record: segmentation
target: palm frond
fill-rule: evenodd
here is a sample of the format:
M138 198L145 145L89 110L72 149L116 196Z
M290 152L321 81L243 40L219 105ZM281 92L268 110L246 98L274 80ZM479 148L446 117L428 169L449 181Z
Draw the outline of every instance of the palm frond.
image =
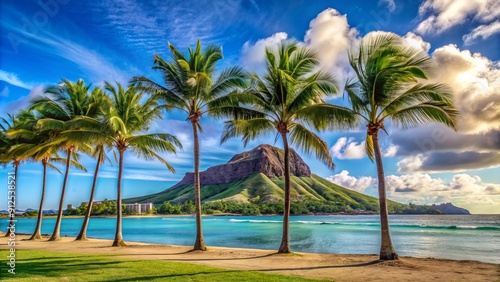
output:
M55 166L49 162L48 164L47 162L47 166L52 169L60 173L61 174L63 173Z
M392 113L390 117L395 124L407 128L425 124L432 122L437 122L442 123L456 130L456 126L459 113L457 109L446 103L440 102L426 102L404 108Z
M380 117L384 117L390 115L403 107L405 107L419 103L426 102L437 102L444 103L448 105L452 105L452 95L449 86L442 84L436 83L428 84L424 84L418 83L413 86L402 93L389 103L379 115Z
M331 169L333 169L335 165L334 164L331 157L328 146L321 138L300 124L293 124L292 128L290 132L291 143L298 147L307 154L314 153L315 157L326 165Z
M174 136L169 134L163 133L152 133L154 134L149 134L132 136L127 139L127 143L133 146L137 146L146 147L156 151L165 152L170 152L175 153L177 148L182 149L182 145L178 139Z
M347 129L355 127L359 123L358 117L354 111L348 108L324 103L307 106L302 108L295 113L295 120L311 126L317 130L334 129Z
M259 135L267 132L271 132L275 130L274 125L269 119L263 118L254 118L247 120L235 120L227 121L224 128L221 139L221 144L225 142L229 139L235 137L240 136L242 137L244 146L250 141L255 139Z

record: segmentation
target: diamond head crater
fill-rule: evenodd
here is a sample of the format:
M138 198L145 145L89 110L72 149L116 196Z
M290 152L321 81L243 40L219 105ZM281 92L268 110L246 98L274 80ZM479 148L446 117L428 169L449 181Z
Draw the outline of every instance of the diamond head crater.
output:
M271 214L282 213L284 192L284 151L271 145L260 145L253 149L233 156L227 163L213 166L200 173L201 190L200 194L205 213L212 214L222 213L259 214ZM325 213L358 214L367 214L378 213L378 199L335 184L313 173L297 152L292 149L290 153L291 193L291 214ZM181 181L167 189L158 193L132 198L124 199L124 203L132 204L137 203L152 203L158 207L165 203L180 205L184 203L194 201L194 173L186 173ZM468 210L456 207L449 203L431 206L399 203L392 201L388 201L389 212L395 214L469 214Z

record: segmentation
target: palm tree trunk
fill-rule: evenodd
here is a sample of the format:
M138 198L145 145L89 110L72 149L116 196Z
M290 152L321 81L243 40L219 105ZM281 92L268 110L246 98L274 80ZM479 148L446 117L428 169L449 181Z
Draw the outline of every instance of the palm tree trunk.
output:
M46 179L47 165L47 161L45 158L43 161L42 159L43 170L43 174L42 191L40 203L38 216L35 230L30 239L31 240L37 240L42 239L41 232L41 226L43 215L43 207L46 189Z
M389 227L388 216L386 193L385 180L384 170L382 160L382 158L378 141L378 131L372 135L374 151L376 162L378 181L378 186L379 200L380 210L381 232L381 239L380 260L394 260L398 258L398 257L392 244Z
M11 215L9 225L7 232L4 237L10 237L13 232L14 234L13 230L15 230L15 218L14 220L15 213L15 209L14 211L14 215ZM20 164L20 161L15 160L13 163L14 169L15 169L14 176L15 183L14 186L14 196L16 196L16 192L18 175L18 168ZM15 199L17 198L14 198L14 210L15 208Z
M278 253L290 253L291 251L289 243L289 228L290 206L290 171L289 150L288 143L287 139L286 132L285 133L281 133L283 141L284 146L284 150L285 182L285 194L284 205L283 224L283 228L282 239L281 244L279 248Z
M69 147L67 150L66 170L63 182L63 185L60 198L58 213L56 221L56 224L53 233L49 239L49 241L53 241L60 240L60 227L62 219L63 209L64 200L67 184L70 168L70 164L72 153L74 149L73 147Z
M81 229L78 235L75 240L87 240L87 238L86 233L91 213L94 199L95 192L98 176L99 171L102 160L103 154L103 148L101 147L97 149L100 149L95 170L90 196L86 212L85 217L83 221Z
M204 251L207 249L204 241L202 229L201 209L200 188L199 159L200 159L199 144L198 130L196 122L192 122L193 133L194 141L194 176L195 202L196 224L196 239L193 250L200 250Z
M113 243L112 246L126 246L126 245L123 240L122 231L122 197L121 192L123 168L123 163L124 151L123 149L119 149L119 172L118 176L117 193L117 220L115 238Z

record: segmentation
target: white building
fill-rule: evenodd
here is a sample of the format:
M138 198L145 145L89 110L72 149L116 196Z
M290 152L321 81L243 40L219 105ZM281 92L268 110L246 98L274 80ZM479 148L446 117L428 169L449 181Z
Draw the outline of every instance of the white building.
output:
M138 214L146 213L152 210L153 210L153 203L136 203L132 204L125 204L125 208L126 208L137 213Z

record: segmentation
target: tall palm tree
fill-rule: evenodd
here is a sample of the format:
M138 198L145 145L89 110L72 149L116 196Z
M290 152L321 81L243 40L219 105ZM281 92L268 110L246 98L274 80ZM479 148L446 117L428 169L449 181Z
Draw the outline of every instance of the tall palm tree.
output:
M111 98L112 102L108 118L108 123L110 128L113 133L113 139L112 143L118 152L119 158L119 164L117 190L117 221L115 238L112 246L125 246L122 234L122 182L124 153L129 148L138 156L148 159L155 159L166 165L169 170L175 172L174 168L157 153L164 152L176 153L176 148L182 148L181 144L176 137L166 133L144 133L154 121L161 117L161 106L158 105L158 95L153 95L144 100L143 93L133 86L129 86L125 91L122 86L118 84L116 88L107 82L105 88L111 93Z
M75 130L82 128L82 117L93 117L99 114L99 105L93 103L88 92L92 85L85 85L84 81L80 78L76 83L63 79L59 85L49 87L45 90L46 96L36 99L33 103L32 107L44 117L38 121L37 126L43 130L47 130L60 131L56 138L46 144L46 146L58 146L66 151L65 171L59 204L57 219L54 229L49 241L53 241L60 240L60 228L62 217L64 200L65 196L72 157L77 157L76 152L79 151L90 153L92 149L89 144L79 140L68 138L62 138L61 133L66 131Z
M254 111L254 117L235 119L226 122L221 142L236 136L242 136L245 145L259 135L277 131L276 140L281 137L284 149L285 185L284 212L282 241L278 253L290 253L289 238L290 190L290 174L289 143L301 148L306 153L312 153L330 168L334 167L327 144L318 136L312 132L311 128L318 130L352 127L356 121L354 114L349 109L325 103L321 99L337 92L336 83L332 76L324 72L315 70L319 63L314 52L307 48L301 47L294 41L288 41L281 44L276 51L266 48L267 71L264 76L253 75L252 85L247 94L238 95L238 99L242 109Z
M29 129L33 128L36 121L34 113L30 109L21 110L21 111L16 115L8 115L9 119L0 118L0 130L2 133L3 153L0 158L0 162L6 162L11 161L15 171L14 175L17 187L18 175L18 170L20 163L33 157L30 150L34 145L37 140ZM13 217L11 217L9 227L14 224ZM10 236L11 231L10 227L6 235L6 236ZM16 134L11 134L19 130L22 133Z
M7 131L7 138L14 139L20 143L11 146L9 153L13 155L23 155L30 158L34 161L38 161L42 163L43 169L43 173L42 190L38 216L35 230L29 240L41 239L41 226L43 214L43 205L45 196L47 167L54 169L60 173L59 169L50 163L50 161L62 162L62 159L57 156L57 146L45 146L45 143L51 139L52 131L38 130L35 127L39 118L36 112L28 109L20 112L18 116L19 123Z
M2 153L0 158L0 162L5 163L11 162L14 168L14 180L16 181L16 185L14 187L14 193L16 188L18 179L18 170L20 163L24 160L29 157L25 154L17 151L13 149L20 140L18 139L12 139L7 137L7 131L17 127L22 123L19 118L19 117L8 113L8 119L4 118L0 118L0 129L2 133ZM15 225L14 217L11 215L8 229L4 237L8 237L11 235L12 231L11 227Z
M111 132L104 122L106 113L109 111L110 103L109 97L99 88L95 88L91 95L91 98L95 104L99 105L101 111L100 116L94 117L94 121L87 126L99 135L93 135L95 140L90 140L91 143L96 143L95 154L94 154L97 158L90 195L84 219L79 233L75 240L86 240L87 238L86 234L92 210L95 192L97 184L98 175L101 165L107 158L104 150L111 144L111 140L110 136ZM87 134L86 130L80 130L73 132L80 134ZM78 139L81 135L72 136Z
M194 250L206 250L202 229L200 190L200 154L198 133L203 131L199 121L205 113L209 115L215 112L214 107L221 106L217 103L213 103L236 88L245 86L245 73L241 68L231 67L222 71L216 79L214 76L216 71L215 64L222 59L222 46L209 45L203 51L199 39L194 50L188 47L189 54L185 55L178 51L173 45L169 43L172 59L169 63L158 55L154 54L154 64L153 69L158 70L162 73L165 85L163 86L145 77L134 77L131 82L151 93L160 95L165 102L167 109L176 109L185 113L191 124L193 134L194 164L194 189L196 213L196 239L194 245Z
M380 129L385 131L384 122L390 118L394 124L407 128L434 122L442 123L455 129L458 113L453 104L449 90L445 85L437 83L424 84L422 81L429 79L429 75L432 71L432 61L426 54L416 49L406 46L399 37L393 34L379 34L366 37L356 51L349 54L350 64L356 73L357 81L348 82L345 89L353 110L367 123L366 150L368 155L371 160L375 159L377 169L381 227L381 239L380 260L393 260L398 258L392 243L390 235L386 197L385 177L379 143L379 133Z

